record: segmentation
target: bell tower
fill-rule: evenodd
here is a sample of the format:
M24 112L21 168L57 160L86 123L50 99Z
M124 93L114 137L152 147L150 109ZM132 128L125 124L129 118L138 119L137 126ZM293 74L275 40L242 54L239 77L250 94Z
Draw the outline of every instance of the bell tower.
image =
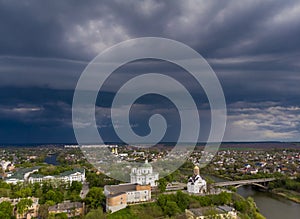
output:
M195 176L198 175L200 175L200 170L198 166L196 164L193 171Z

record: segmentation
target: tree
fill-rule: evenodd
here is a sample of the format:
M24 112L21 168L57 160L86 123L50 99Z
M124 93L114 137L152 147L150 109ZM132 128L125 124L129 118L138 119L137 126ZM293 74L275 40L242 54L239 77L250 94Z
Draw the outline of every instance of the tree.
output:
M68 215L65 213L60 213L55 215L55 219L68 219Z
M183 211L188 208L190 202L189 195L185 194L181 191L177 191L176 196L177 201L176 202L178 206L181 210L182 211Z
M48 218L49 219L68 219L68 217L66 213L59 213L57 214L50 214Z
M43 204L41 205L40 205L38 214L41 219L47 219L49 214L48 210L49 206L48 204Z
M97 208L102 206L104 204L105 198L102 188L96 187L92 187L89 191L85 199L86 204L91 208L93 209L97 209Z
M102 208L97 208L99 209L94 209L89 212L84 218L85 219L97 219L101 218L105 219L106 218L103 212Z
M38 183L34 183L32 186L32 193L34 197L39 197L39 198L41 197L43 193L41 185Z
M15 196L19 198L24 198L31 197L32 195L32 191L30 187L27 187L23 188L15 192Z
M158 181L158 188L160 192L165 192L166 190L167 182L165 178L160 178Z
M45 203L45 205L50 206L54 206L56 203L52 200L47 200Z
M206 178L207 186L207 190L209 194L211 191L212 186L215 182L212 178L208 177Z
M216 203L213 204L220 205L226 205L231 203L232 198L230 193L225 192L221 192L220 194L216 196L217 198Z
M0 188L10 189L10 184L9 184L2 180L0 180Z
M86 174L87 180L89 183L90 187L103 187L108 184L115 184L118 183L114 180L109 178L105 175L100 173L101 174L99 174L92 172L87 172Z
M241 201L236 201L234 206L236 210L240 212L245 213L248 207L248 205L246 201L244 200L239 200Z
M4 188L0 188L0 197L9 197L11 193L11 190L9 189Z
M13 208L12 204L10 202L4 201L0 203L0 218L3 219L10 219L12 218Z
M23 215L33 203L34 202L30 199L21 199L16 206L17 208L17 210L18 214L19 214Z
M62 193L58 191L49 190L45 195L45 202L50 200L56 203L59 203L63 201L64 197Z
M168 200L168 199L167 195L165 195L161 194L161 196L160 194L157 200L158 205L159 205L163 210L165 206Z
M76 191L78 194L80 192L82 188L82 184L80 182L74 181L73 181L70 187L70 190L71 192Z
M181 211L176 202L172 201L167 201L166 206L164 210L164 213L169 216L174 216L179 213L181 212Z

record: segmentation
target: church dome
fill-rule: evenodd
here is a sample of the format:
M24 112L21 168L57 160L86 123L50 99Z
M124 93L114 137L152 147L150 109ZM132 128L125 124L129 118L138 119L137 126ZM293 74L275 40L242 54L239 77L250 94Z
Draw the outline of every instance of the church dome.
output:
M152 166L149 162L148 164L148 160L146 160L144 164L143 163L142 167L147 168L152 168Z

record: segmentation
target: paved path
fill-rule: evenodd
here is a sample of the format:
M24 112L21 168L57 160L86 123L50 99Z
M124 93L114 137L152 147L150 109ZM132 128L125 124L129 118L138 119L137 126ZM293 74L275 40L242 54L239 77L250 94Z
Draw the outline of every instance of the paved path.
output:
M86 183L83 183L82 189L80 193L80 197L83 199L84 199L89 191L89 187L88 183L84 182Z

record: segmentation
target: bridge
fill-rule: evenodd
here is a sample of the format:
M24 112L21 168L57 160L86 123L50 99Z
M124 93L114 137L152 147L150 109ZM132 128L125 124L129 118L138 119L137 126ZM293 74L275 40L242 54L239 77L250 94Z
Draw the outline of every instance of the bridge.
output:
M256 179L242 180L234 181L218 182L213 184L213 186L218 187L235 186L237 188L244 185L253 185L266 189L268 188L264 185L269 182L277 180L274 178L262 178L260 179Z

